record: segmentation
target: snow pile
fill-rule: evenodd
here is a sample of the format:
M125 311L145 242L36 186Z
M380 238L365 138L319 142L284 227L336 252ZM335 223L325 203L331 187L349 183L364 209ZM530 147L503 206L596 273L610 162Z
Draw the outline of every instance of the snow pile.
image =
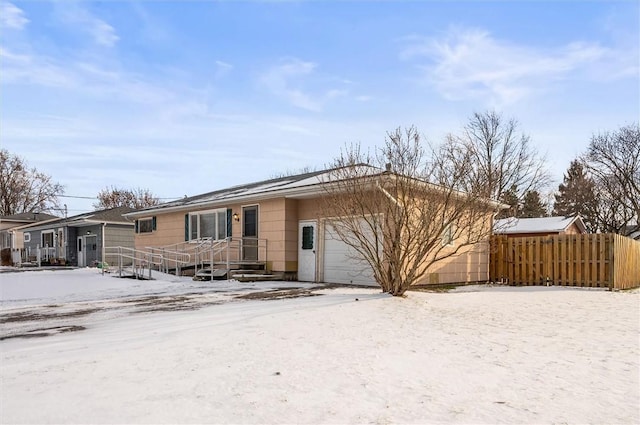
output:
M409 293L407 298L392 298L371 289L357 288L320 289L319 296L272 300L240 300L228 297L228 302L195 310L140 313L107 318L87 314L76 321L87 329L39 338L14 338L1 341L0 423L509 423L640 423L640 293L553 288L474 287L448 293ZM46 275L49 285L64 285L69 271L49 274L31 273L34 286ZM3 303L9 302L3 289L21 274L2 274ZM166 285L168 293L187 283L155 281L157 290ZM26 311L24 306L3 309L3 318L13 311ZM233 288L233 294L256 290ZM92 284L96 277L87 275L87 284Z

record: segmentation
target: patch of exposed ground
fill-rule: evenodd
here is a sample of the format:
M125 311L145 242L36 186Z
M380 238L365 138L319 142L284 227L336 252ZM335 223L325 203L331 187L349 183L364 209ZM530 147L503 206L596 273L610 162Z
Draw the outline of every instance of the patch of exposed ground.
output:
M56 319L62 319L79 317L91 314L101 310L98 308L90 308L88 309L83 309L79 310L55 313L56 312L50 313L27 311L23 312L9 313L0 315L0 324L16 322L37 321Z
M18 334L4 336L0 336L0 341L8 339L19 338L32 338L45 337L63 333L81 331L86 329L84 326L73 325L69 326L62 326L47 328L41 328Z
M266 291L249 293L234 297L237 299L254 300L264 300L285 299L303 297L319 296L323 294L314 293L312 289L298 288L278 288Z

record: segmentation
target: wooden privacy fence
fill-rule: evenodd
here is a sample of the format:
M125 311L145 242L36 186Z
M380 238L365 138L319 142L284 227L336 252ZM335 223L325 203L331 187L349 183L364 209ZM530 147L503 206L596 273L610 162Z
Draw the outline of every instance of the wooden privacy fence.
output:
M579 234L530 237L508 237L504 235L494 235L491 239L490 262L490 279L494 282L501 282L518 285L552 285L598 287L606 287L612 289L628 289L640 286L640 242L617 234Z

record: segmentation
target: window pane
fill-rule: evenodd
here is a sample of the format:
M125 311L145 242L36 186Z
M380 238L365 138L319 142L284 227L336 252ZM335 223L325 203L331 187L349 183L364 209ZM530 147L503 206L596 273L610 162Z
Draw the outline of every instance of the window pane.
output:
M302 231L303 229L302 236L302 249L304 250L313 249L313 230L314 230L313 226L303 226Z
M49 247L53 247L53 233L43 233L42 236L42 245L43 247L47 246Z
M149 233L153 231L153 228L152 223L153 225L152 219L145 219L143 220L139 220L139 233Z
M215 238L215 234L216 230L215 225L216 218L215 214L204 214L200 216L200 238L210 237Z
M191 240L198 239L198 216L196 215L192 215L190 219L190 238Z
M227 216L226 210L222 210L217 213L217 239L225 239L226 237L226 214Z

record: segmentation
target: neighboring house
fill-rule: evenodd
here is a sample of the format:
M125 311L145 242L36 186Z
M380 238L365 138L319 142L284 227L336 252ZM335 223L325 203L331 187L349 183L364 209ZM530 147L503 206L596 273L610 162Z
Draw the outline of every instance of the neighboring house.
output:
M102 261L104 248L111 246L120 246L132 248L134 240L134 223L122 216L133 210L127 207L120 207L76 215L71 217L22 226L14 229L15 234L23 237L24 245L22 256L22 261L35 261L39 252L41 261L47 262L51 264L67 264L81 267L94 265Z
M628 225L623 228L621 233L632 239L636 240L640 240L640 228L636 225Z
M552 217L530 218L517 218L513 217L496 220L494 224L494 234L499 234L506 235L510 237L525 237L554 235L565 234L581 234L588 233L586 226L580 216L569 217L557 216Z
M44 213L35 213L32 212L28 213L23 213L6 216L0 216L0 249L10 248L15 249L19 247L22 241L16 241L13 237L11 230L17 227L58 218L59 217Z
M194 256L204 237L227 245L226 252L239 268L254 263L263 263L268 271L301 281L375 285L370 267L354 256L350 247L340 240L320 212L317 200L325 193L322 185L331 171L324 170L237 186L190 197L129 213L125 216L136 221L135 247L139 250L152 250L157 253L184 250L190 243L193 247L189 255ZM487 281L489 260L488 243L473 245L464 253L448 259L430 270L421 283L438 283ZM376 176L384 173L375 169ZM453 246L456 241L448 241Z

